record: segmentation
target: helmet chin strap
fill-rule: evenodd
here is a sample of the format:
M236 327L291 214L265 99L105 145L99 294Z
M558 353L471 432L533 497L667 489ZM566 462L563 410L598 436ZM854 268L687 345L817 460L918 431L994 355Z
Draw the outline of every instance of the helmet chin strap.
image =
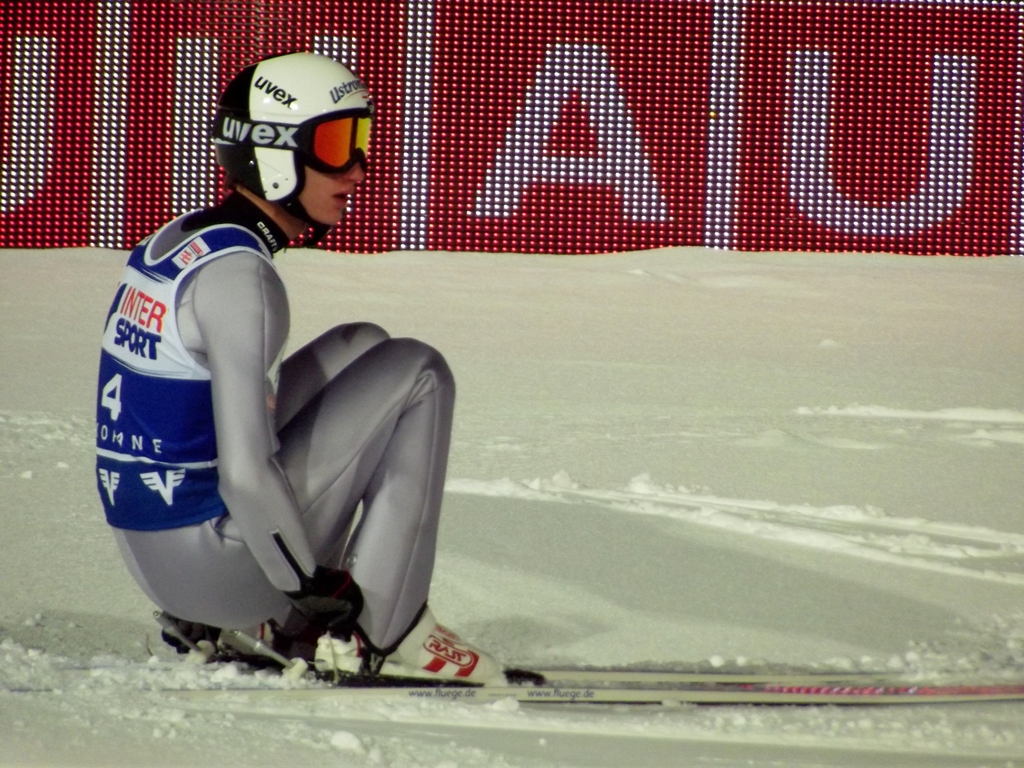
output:
M324 224L313 219L308 213L297 197L283 206L284 210L290 214L308 223L312 229L311 237L305 241L304 245L317 245L327 234L333 225Z

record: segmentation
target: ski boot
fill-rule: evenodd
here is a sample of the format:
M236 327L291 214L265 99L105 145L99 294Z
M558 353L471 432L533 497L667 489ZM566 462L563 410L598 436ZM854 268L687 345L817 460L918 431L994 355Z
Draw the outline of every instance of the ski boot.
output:
M314 658L314 666L323 677L356 675L422 679L426 682L433 681L474 684L503 683L504 677L500 665L491 655L463 640L456 634L437 622L430 609L426 607L417 623L401 642L387 654L374 647L363 638L357 630L348 641L326 634L319 639Z

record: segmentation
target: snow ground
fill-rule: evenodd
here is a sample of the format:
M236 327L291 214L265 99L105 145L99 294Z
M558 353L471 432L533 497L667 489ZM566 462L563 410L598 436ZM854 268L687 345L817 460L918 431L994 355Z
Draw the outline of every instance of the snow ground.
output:
M441 619L509 664L674 664L687 667L889 670L917 679L1024 679L1024 474L1024 262L847 254L753 254L677 249L588 257L423 253L353 256L296 250L278 258L293 304L293 348L334 323L366 319L436 345L450 361L460 389L432 605ZM256 765L281 763L368 766L1005 766L1024 765L1024 704L926 706L896 709L704 707L605 709L395 702L376 704L284 702L261 713L200 710L159 692L159 688L252 684L234 669L187 666L161 647L149 604L129 579L103 521L92 472L92 416L99 331L125 255L117 251L0 251L0 520L0 765Z

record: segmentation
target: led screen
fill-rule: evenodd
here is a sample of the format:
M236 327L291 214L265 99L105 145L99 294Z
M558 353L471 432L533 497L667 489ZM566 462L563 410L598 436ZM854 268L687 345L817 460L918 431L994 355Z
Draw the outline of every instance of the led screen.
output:
M929 254L989 255L1020 252L1020 78L1018 74L1020 11L1004 2L708 0L408 0L399 1L224 0L222 1L7 2L0 6L3 98L0 104L0 247L130 246L173 216L217 201L223 190L208 134L216 98L231 74L261 56L301 49L329 54L355 68L370 85L378 106L368 179L344 225L328 236L326 247L359 253L406 249L588 253L689 245L759 250L847 250Z

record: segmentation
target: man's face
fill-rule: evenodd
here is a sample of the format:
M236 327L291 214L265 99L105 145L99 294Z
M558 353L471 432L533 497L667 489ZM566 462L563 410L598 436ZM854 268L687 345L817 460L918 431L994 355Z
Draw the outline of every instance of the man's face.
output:
M335 173L323 173L306 166L305 171L305 184L298 198L305 210L312 219L326 225L336 225L344 216L348 206L348 198L365 179L367 175L361 166L357 165L347 171Z

